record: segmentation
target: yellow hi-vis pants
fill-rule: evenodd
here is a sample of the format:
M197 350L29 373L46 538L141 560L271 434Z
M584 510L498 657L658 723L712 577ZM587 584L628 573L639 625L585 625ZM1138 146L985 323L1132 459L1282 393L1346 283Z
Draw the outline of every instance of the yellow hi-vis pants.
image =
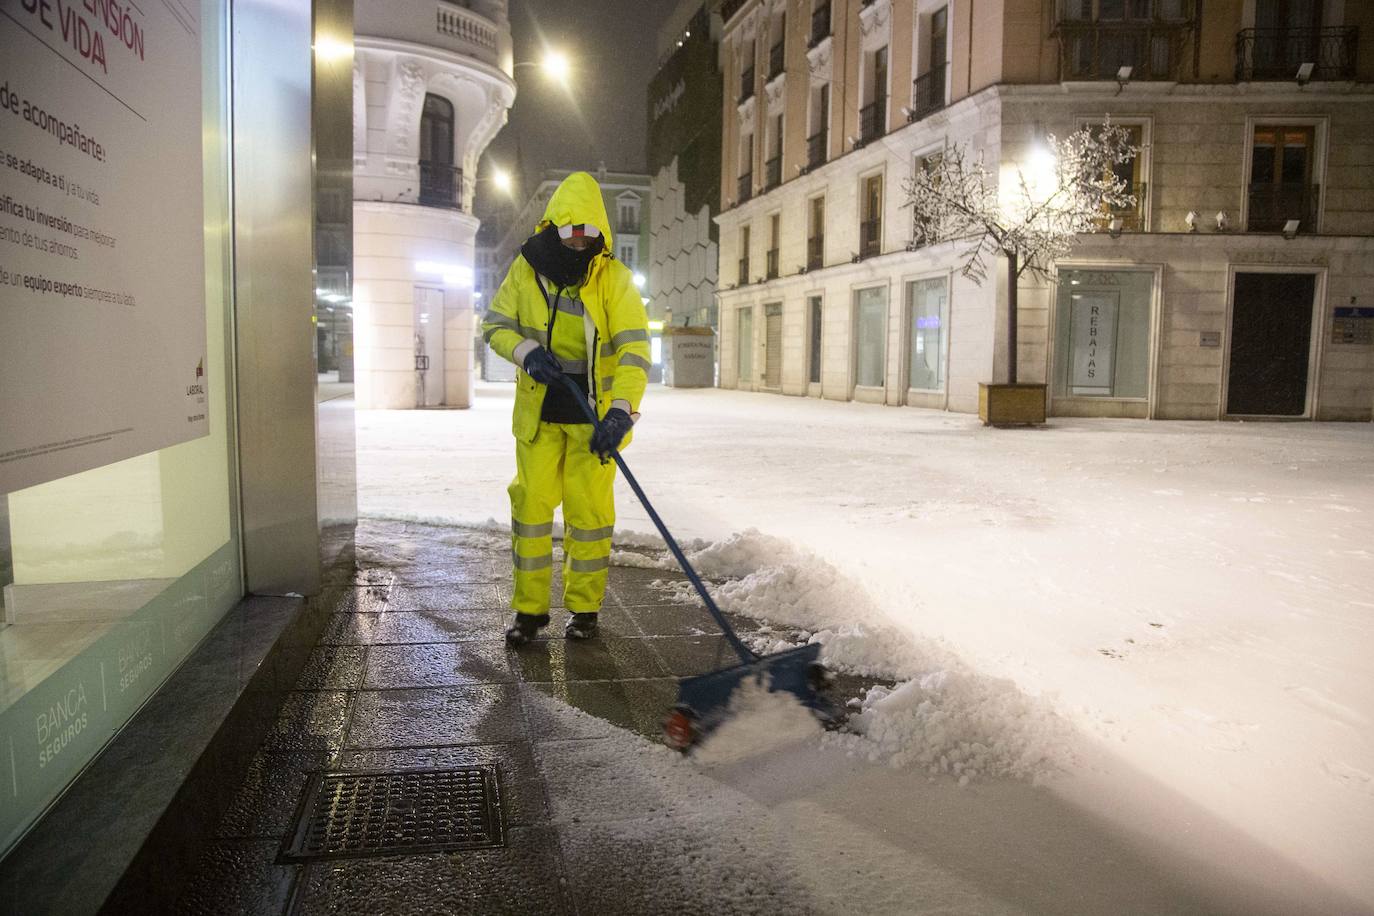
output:
M549 611L553 557L552 535L554 511L562 502L564 526L564 607L573 612L599 612L605 594L613 537L615 463L601 464L600 459L588 450L593 428L592 424L564 424L540 422L535 438L530 443L516 442L517 475L508 488L512 511L512 550L514 569L513 609L520 613L539 615Z

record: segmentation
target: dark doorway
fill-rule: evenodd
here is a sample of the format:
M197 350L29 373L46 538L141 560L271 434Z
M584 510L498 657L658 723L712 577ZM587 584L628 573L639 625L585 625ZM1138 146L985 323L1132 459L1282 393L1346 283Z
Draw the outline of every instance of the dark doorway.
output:
M1301 416L1306 411L1315 278L1314 274L1236 273L1232 320L1227 410L1228 415Z

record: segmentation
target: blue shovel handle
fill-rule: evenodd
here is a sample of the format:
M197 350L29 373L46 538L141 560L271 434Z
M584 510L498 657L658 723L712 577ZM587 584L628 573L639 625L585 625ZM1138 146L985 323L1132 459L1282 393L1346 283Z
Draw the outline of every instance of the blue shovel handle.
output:
M746 664L757 661L761 657L742 642L709 593L698 575L650 502L618 450L612 450L611 455L676 559L741 661ZM598 419L583 391L566 375L560 374L559 379L570 392L594 427L598 424Z

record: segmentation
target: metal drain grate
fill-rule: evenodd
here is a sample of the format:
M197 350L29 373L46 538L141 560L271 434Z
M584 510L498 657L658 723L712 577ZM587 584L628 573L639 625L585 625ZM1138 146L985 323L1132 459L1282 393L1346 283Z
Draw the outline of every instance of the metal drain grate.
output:
M463 768L374 772L317 774L308 782L302 814L281 859L287 861L386 855L501 846L505 843L503 817L495 765L482 765Z

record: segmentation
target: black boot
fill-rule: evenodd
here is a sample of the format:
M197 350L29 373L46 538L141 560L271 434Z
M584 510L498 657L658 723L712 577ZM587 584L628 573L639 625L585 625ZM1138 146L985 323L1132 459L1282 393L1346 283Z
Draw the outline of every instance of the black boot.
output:
M547 625L550 619L547 613L537 615L520 613L516 613L512 625L505 633L507 643L513 646L522 646L537 636L539 629Z
M598 626L598 614L594 612L574 612L568 620L565 626L565 637L574 640L582 640L594 638L597 634Z

